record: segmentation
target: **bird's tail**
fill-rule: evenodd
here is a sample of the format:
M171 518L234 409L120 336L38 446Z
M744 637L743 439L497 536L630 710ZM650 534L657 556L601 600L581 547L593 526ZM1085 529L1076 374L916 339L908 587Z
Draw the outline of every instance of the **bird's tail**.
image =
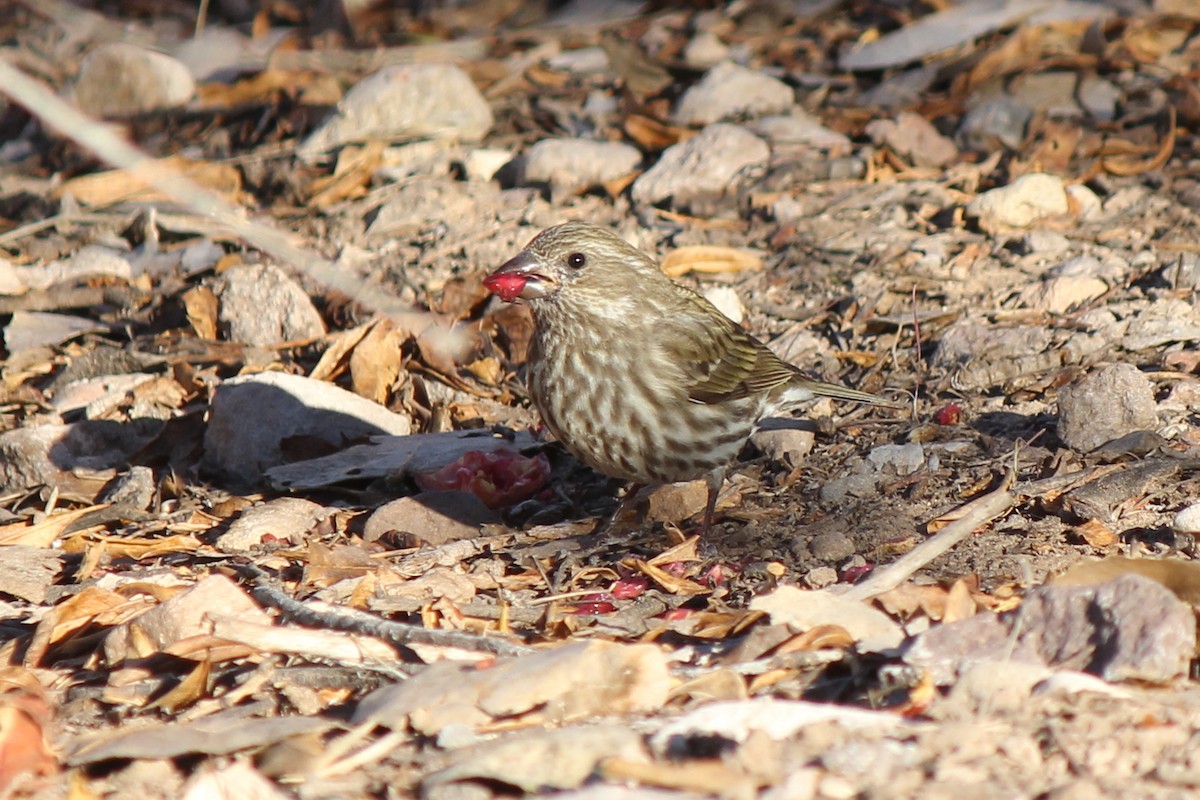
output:
M814 396L821 396L844 400L854 401L901 409L902 405L869 393L839 385L815 380L798 375L788 385L787 390L795 390L795 394L800 395L806 392L810 398Z

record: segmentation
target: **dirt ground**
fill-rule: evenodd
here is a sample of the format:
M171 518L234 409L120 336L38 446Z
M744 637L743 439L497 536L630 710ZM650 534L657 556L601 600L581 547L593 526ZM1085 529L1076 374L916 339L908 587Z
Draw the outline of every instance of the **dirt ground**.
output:
M1200 16L1188 1L565 3L54 2L0 4L0 311L4 329L0 415L0 797L322 797L833 798L1189 798L1200 792L1200 698L1195 680L1196 535L1200 530L1200 153ZM820 401L802 418L755 437L729 471L712 531L694 538L704 484L652 488L610 525L624 487L575 462L540 426L523 381L530 311L489 296L480 281L546 227L569 219L613 228L809 374L888 397L901 408ZM151 167L104 146L113 131L159 161ZM26 96L8 69L43 83Z

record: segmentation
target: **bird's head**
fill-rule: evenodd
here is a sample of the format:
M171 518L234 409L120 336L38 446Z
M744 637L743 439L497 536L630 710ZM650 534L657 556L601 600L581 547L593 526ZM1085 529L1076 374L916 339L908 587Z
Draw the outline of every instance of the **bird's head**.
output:
M611 303L614 298L631 296L646 281L669 281L650 258L609 230L579 222L569 222L545 230L539 234L516 256L483 279L485 287L505 301L527 300L535 308L547 304L558 304L565 296L581 302Z

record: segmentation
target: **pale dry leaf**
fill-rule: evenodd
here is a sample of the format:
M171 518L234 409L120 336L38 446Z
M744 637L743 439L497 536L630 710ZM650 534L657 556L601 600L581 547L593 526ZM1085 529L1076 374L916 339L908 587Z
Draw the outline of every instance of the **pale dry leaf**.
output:
M736 272L761 269L763 265L761 257L748 251L736 248L711 245L693 245L679 248L666 255L661 262L662 271L673 278L692 272L711 274Z

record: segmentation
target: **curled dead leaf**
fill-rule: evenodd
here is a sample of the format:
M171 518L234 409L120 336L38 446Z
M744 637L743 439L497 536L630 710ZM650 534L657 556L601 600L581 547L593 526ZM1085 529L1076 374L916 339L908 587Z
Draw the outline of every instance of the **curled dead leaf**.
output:
M751 269L761 269L763 265L762 259L757 255L744 250L730 247L707 245L684 246L668 254L662 261L661 267L664 273L672 277L678 277L691 272L714 274L718 273L735 272Z

